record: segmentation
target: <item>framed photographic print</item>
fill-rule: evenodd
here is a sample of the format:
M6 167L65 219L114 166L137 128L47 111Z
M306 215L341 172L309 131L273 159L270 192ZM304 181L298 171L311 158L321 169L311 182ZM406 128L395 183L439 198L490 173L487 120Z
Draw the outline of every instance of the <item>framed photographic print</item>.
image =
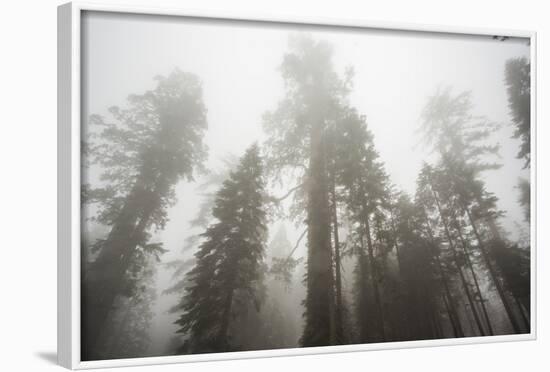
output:
M74 369L506 341L535 339L535 206L536 199L535 152L535 32L373 23L364 21L280 18L188 12L182 10L108 6L76 2L60 6L58 12L58 315L58 352L60 365Z

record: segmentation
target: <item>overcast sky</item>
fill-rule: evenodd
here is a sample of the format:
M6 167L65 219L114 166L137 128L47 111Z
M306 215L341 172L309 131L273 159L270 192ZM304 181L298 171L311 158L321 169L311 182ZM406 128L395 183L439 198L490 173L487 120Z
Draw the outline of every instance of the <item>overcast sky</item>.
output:
M518 235L513 222L523 223L522 211L518 203L517 178L530 176L515 157L519 149L519 141L510 139L512 133L504 81L504 63L509 58L530 55L526 40L512 39L502 42L489 37L325 27L191 19L178 17L125 15L93 12L83 16L83 118L92 113L104 114L111 105L124 105L126 97L133 93L140 94L155 86L154 75L168 75L175 67L197 74L203 82L204 101L208 111L208 128L206 141L210 149L208 166L219 167L221 158L230 153L240 156L248 145L263 138L261 117L264 112L274 109L283 92L282 79L277 69L285 52L289 33L302 31L310 33L314 38L327 40L333 44L335 66L339 72L352 65L355 71L354 88L350 101L367 118L368 124L375 137L375 143L392 181L398 188L414 195L416 180L422 161L430 158L416 132L421 111L427 99L439 85L451 85L456 93L471 89L476 113L505 124L496 139L502 145L501 154L502 169L486 174L487 188L499 197L499 207L507 212L502 224L514 236ZM195 215L200 195L196 184L181 184L177 186L178 203L169 213L171 220L158 237L173 254L177 253L188 233L187 224ZM292 229L288 235L294 239L298 233Z

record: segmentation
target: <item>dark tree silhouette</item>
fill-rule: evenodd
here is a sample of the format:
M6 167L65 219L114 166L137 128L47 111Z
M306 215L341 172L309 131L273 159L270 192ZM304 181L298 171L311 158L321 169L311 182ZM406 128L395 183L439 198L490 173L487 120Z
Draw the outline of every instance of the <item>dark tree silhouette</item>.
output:
M531 69L530 62L526 57L507 60L505 68L505 81L507 88L509 106L513 124L516 126L514 137L521 139L521 146L517 157L525 160L525 167L529 167L530 163L530 133L531 129L530 120L531 116L530 103L530 94L531 80L530 71Z
M262 264L264 257L266 230L266 213L264 209L264 183L258 145L254 145L248 149L235 170L230 175L216 195L215 204L212 211L215 222L209 226L203 235L204 240L195 256L197 261L195 266L187 275L189 285L183 298L178 306L183 312L176 323L180 328L179 332L189 336L183 347L185 351L193 353L226 351L234 349L229 331L236 306L242 309L252 303L258 310L260 303L258 287L262 285Z
M516 157L525 161L524 165L525 169L530 167L530 159L531 127L530 123L531 115L530 107L531 103L531 97L530 93L531 81L530 71L531 69L530 62L526 57L507 60L505 68L505 81L507 88L509 108L513 124L515 127L514 137L521 140L520 150ZM530 222L530 182L524 179L520 179L518 185L520 196L519 201L525 212L525 220Z

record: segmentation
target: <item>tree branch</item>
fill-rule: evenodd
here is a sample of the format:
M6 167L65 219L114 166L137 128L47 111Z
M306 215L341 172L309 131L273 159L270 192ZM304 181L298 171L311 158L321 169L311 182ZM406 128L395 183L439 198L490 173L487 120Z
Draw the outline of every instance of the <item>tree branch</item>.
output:
M281 197L278 198L274 197L272 198L274 202L278 203L284 200L290 196L291 194L299 189L304 186L305 183L302 183L290 189L286 194Z
M301 241L304 237L308 231L308 229L306 228L301 235L297 241L294 247L289 254L285 260L288 261L292 256L298 247Z

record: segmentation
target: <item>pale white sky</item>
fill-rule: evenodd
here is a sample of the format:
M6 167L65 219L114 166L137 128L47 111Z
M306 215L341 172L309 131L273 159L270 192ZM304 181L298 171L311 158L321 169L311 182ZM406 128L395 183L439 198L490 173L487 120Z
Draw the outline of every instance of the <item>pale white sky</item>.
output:
M354 87L350 100L366 118L375 138L375 143L393 183L399 188L413 195L417 175L422 162L430 156L420 144L416 133L420 114L428 96L433 94L438 85L451 85L455 92L471 90L476 113L506 124L498 135L504 167L486 175L487 188L499 197L499 207L508 212L503 221L505 228L516 235L514 221L522 223L522 211L518 204L517 178L529 176L515 156L519 149L518 141L509 139L514 129L510 127L504 78L504 63L510 57L529 56L529 47L524 40L495 41L488 37L357 29L190 19L178 17L127 15L103 13L86 13L83 20L83 114L104 113L110 105L124 105L126 97L154 87L153 76L169 74L175 67L197 74L203 82L204 101L208 111L209 128L205 139L210 149L208 166L215 167L221 165L219 159L229 153L240 155L254 141L263 141L261 114L275 108L283 93L282 79L277 69L281 62L289 34L298 31L308 32L315 38L330 41L334 47L336 68L342 73L347 65L355 68ZM177 185L178 202L169 213L171 221L158 237L172 253L177 253L189 231L187 224L196 214L200 194L195 183ZM290 228L289 236L292 241L299 233Z

